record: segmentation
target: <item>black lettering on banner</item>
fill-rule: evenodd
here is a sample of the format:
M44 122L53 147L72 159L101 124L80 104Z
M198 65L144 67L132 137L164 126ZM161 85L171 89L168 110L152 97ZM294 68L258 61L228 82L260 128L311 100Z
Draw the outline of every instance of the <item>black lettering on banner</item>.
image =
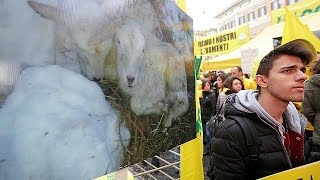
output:
M228 34L227 34L223 36L223 41L226 41L228 39L225 37L230 35Z
M313 178L311 174L310 176L310 180L313 180ZM296 179L299 180L303 180L303 178L298 178L300 179Z
M218 36L215 38L215 43L220 43L231 40L237 39L237 37L236 32L232 32L230 33ZM214 42L214 39L213 40Z
M228 43L223 43L225 44L221 44L207 47L204 48L206 54L218 52L224 51L228 51L229 50L229 46ZM205 54L202 52L201 50L201 54Z
M220 43L219 37L220 36L216 37L216 43Z
M201 42L200 40L198 43L198 47L202 48L200 47L202 47Z

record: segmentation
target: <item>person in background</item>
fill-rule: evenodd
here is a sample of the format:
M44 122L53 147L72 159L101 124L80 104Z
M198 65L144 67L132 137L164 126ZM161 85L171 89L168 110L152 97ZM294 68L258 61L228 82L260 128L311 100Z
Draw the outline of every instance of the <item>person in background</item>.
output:
M313 70L316 64L320 59L320 55L318 51L317 53L317 59L309 64L306 68L306 72L305 73L307 77L307 80L310 79L310 78L313 74ZM314 128L313 123L312 125L308 119L307 123L305 137L306 135L306 139L308 139L313 136L312 135L314 130ZM304 114L302 108L302 102L294 102L294 104L298 111Z
M226 91L229 90L229 89L224 86L224 84L225 80L230 76L222 71L219 75L218 73L217 80L218 93L219 93L216 105L216 114L221 114L223 113L222 109L227 95L226 96Z
M226 92L227 95L234 93L236 93L243 89L243 84L240 78L232 76L231 76L227 78L224 83L224 87L228 88L228 90Z
M210 81L210 83L213 83L214 81L214 73L211 71L209 71L205 76L206 79Z
M237 77L242 80L244 87L243 85L244 90L253 89L251 90L256 90L257 86L256 82L254 80L246 78L243 73L242 68L239 66L234 66L231 70L231 75Z
M225 75L224 71L220 70L221 71L217 71L214 79L213 86L213 90L215 91L217 98L219 94L219 89L217 79L219 75L220 77L220 74L224 73Z
M210 164L207 170L206 171L207 176L210 177L214 177L214 173L213 170L214 166L214 162L212 160L212 149L211 149L213 141L214 141L214 135L216 131L215 131L217 124L215 121L210 120L209 124L208 122L207 125L207 131L208 135L210 138L210 147L208 148L209 150L210 160ZM224 82L224 87L226 91L221 93L223 93L223 96L226 96L235 93L239 92L242 88L242 81L237 77L230 76L226 78ZM224 104L221 105L221 110L217 113L223 115L223 108Z
M297 39L278 47L267 54L261 61L256 74L256 81L258 86L258 90L242 90L237 93L229 95L226 101L224 111L225 120L221 123L220 127L215 135L215 139L212 146L214 167L214 178L218 180L231 179L256 179L293 168L305 164L304 157L304 132L306 125L306 119L302 114L297 111L292 102L295 101L302 101L304 96L304 83L307 77L304 73L306 65L316 57L316 51L313 45L308 41L301 39ZM252 149L252 144L247 142L251 139L254 143L254 152ZM242 128L244 123L251 128Z
M304 99L302 102L302 107L303 113L307 118L314 128L312 135L311 142L311 147L310 151L311 151L308 161L309 162L319 161L320 159L320 61L316 61L316 63L313 67L313 76L306 82L305 87Z
M203 81L202 86L202 90L203 94L201 99L200 100L201 112L201 116L203 131L203 143L205 148L204 151L204 155L206 155L208 154L208 150L207 143L208 145L210 140L209 137L207 136L206 129L206 124L210 119L211 117L215 115L216 111L216 107L217 99L215 94L213 90L212 89L212 85L210 81L206 79L206 80Z

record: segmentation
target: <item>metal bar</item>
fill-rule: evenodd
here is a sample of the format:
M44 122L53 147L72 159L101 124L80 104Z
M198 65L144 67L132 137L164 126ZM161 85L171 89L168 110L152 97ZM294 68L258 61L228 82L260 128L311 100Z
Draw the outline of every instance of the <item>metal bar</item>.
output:
M167 150L170 152L174 154L179 156L180 158L180 154L179 153L172 150Z
M152 175L148 173L147 174L143 174L141 175L146 175L153 179L157 180L157 178ZM134 165L136 166L140 169L145 172L148 172L146 170L137 164ZM132 176L136 177L137 176L141 176L139 174L135 174ZM141 173L140 172L140 174L141 174Z
M175 179L173 178L169 175L162 171L161 169L164 169L172 166L179 163L180 162L174 163L173 163L169 165L162 166L158 168L149 162L145 160L143 161L145 162L152 167L154 168L156 168L148 171L147 171L134 175L135 176L139 176L150 173L158 171L165 175L167 177L173 180Z
M175 164L169 162L162 158L158 156L154 156L157 158L169 165L172 165L175 169L180 170L180 168L176 166L175 165ZM181 161L178 161L174 163L178 164L181 163L179 162Z

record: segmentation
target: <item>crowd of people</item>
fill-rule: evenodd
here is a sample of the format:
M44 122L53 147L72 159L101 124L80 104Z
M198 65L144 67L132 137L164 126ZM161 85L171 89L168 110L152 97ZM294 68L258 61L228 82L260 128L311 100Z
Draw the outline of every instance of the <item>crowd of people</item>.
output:
M228 72L221 71L205 73L201 79L202 85L200 96L201 113L203 132L204 156L210 156L210 166L206 172L210 179L256 179L320 160L320 58L311 42L301 39L297 39L278 47L271 51L261 60L255 77L247 77L240 66L235 66ZM313 74L309 79L305 72L309 65ZM313 132L306 133L307 121L311 124ZM300 101L302 108L296 108Z

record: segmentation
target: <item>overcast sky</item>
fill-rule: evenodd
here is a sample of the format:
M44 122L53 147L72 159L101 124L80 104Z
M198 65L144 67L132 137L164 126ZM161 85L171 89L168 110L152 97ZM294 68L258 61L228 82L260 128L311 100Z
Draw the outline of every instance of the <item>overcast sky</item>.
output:
M237 1L238 0L190 0L186 0L186 3L187 13L193 20L194 29L196 30L212 28L212 27L216 27L216 21L213 19L215 15L233 3Z

